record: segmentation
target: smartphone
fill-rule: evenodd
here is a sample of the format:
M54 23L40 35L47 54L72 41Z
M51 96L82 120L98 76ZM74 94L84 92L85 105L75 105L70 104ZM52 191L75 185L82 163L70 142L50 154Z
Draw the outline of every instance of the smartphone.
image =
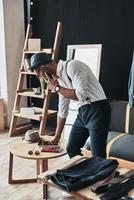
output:
M48 69L44 67L43 69L43 73L47 75L45 76L47 76L51 79L52 79L52 75Z
M52 75L50 73L46 72L45 73L46 77L50 78L51 79L52 79Z

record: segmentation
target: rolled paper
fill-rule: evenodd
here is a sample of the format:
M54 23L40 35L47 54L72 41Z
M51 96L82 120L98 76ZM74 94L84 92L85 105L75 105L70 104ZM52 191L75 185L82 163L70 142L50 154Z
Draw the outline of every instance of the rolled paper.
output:
M42 79L40 79L41 90L41 94L44 95L45 95L46 84L44 80Z

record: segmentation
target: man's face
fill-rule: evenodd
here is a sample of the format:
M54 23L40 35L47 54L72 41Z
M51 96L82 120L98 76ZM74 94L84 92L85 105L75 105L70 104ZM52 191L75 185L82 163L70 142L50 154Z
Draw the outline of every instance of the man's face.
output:
M37 77L42 78L43 76L43 68L46 66L43 65L41 66L37 67L39 68L34 69L34 73L35 73Z
M50 77L51 75L50 70L48 66L49 65L43 65L39 67L35 69L34 68L34 73L35 73L37 77L41 78L46 77L45 73L49 74Z

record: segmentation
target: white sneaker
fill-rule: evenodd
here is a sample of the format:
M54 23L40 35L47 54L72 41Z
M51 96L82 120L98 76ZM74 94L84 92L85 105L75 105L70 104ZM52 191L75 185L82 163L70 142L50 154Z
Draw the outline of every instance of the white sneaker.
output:
M62 196L67 198L72 197L74 197L72 195L66 192L62 192Z

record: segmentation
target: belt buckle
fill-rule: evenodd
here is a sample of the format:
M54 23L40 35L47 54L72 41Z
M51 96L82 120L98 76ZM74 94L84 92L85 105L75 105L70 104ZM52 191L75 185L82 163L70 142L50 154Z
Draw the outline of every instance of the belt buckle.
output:
M86 101L86 102L91 104L91 102L89 98L87 96Z

